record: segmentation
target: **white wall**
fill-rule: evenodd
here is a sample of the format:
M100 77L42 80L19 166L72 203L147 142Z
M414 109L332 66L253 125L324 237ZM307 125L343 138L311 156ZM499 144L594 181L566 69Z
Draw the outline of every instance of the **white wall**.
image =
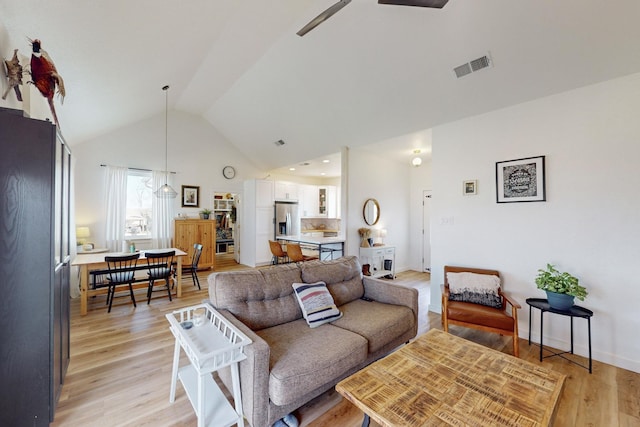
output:
M359 236L357 231L360 227L385 228L389 231L384 243L388 246L396 246L396 272L403 271L409 269L409 242L411 238L409 220L410 178L411 166L397 162L393 162L382 156L376 156L368 148L349 148L348 163L348 182L347 223L343 220L343 224L346 228L346 235L348 242L346 254L359 256ZM374 198L378 200L380 207L380 221L374 226L367 226L363 218L363 205L368 198Z
M434 128L433 133L433 174L432 261L431 310L440 312L440 286L443 281L443 265L454 265L493 268L501 272L505 289L512 293L523 306L519 313L520 337L527 338L529 319L525 298L545 296L533 283L537 270L549 262L577 276L590 293L586 300L578 303L594 311L592 330L594 358L624 368L640 373L640 316L638 312L640 289L637 271L640 235L639 211L640 170L638 166L640 155L640 73L575 90ZM495 162L538 155L546 155L547 202L496 204ZM562 349L569 349L569 319L548 314L545 319L545 342ZM576 353L586 356L586 320L575 319ZM461 190L462 180L478 178L478 196L463 196ZM535 312L533 330L539 330L540 313ZM534 333L533 339L539 343L538 334Z
M242 193L242 182L246 179L250 179L265 173L256 169L251 162L224 139L210 124L200 117L177 111L169 111L168 169L177 172L173 179L173 187L179 194L183 185L200 186L200 208L181 208L180 195L174 200L176 212L184 213L191 217L197 217L200 209L213 207L213 192ZM160 170L165 169L165 154L164 111L162 114L123 128L105 136L71 147L77 161L76 176L76 224L91 227L92 237L97 246L104 244L104 187L103 182L105 170L100 164L104 164ZM235 179L227 180L222 175L222 170L225 165L233 165L237 171Z

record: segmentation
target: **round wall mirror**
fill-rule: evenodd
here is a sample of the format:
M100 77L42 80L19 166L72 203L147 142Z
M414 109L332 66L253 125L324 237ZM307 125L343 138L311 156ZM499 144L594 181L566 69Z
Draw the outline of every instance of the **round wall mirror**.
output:
M363 216L364 220L367 225L371 226L375 225L378 221L380 216L380 208L377 200L372 198L365 200L363 211Z

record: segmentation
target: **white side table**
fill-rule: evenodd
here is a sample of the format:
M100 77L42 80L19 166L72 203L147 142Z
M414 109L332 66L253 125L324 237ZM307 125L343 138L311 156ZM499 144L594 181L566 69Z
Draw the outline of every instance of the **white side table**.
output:
M175 344L170 397L170 402L174 402L177 379L179 378L198 417L198 426L225 427L233 425L244 427L238 366L238 362L246 358L243 352L243 347L251 343L250 339L230 323L208 304L201 304L165 314L170 324L170 329L176 340ZM226 366L231 368L235 409L231 405L210 374ZM196 311L200 312L204 310L206 314L203 325L195 326L194 315ZM184 350L190 361L189 365L179 367L180 347Z

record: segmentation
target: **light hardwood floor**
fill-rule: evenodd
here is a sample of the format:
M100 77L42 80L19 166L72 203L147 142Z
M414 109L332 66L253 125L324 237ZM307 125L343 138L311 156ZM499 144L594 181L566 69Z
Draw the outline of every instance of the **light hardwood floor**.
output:
M90 301L88 316L79 316L79 300L72 300L71 329L71 360L56 413L52 426L196 426L196 418L183 389L178 385L175 403L169 404L169 392L174 340L169 330L165 314L173 310L198 303L207 298L206 279L210 271L199 273L202 290L198 291L185 276L183 298L171 302L160 292L154 295L150 305L146 304L144 293L137 294L138 307L134 309L127 297L116 298L112 312L106 313L104 297L97 297ZM544 360L542 366L562 372L568 376L556 417L556 426L640 426L640 375L594 361L593 374L558 357ZM330 390L296 412L302 426L319 427L355 427L361 425L362 413L335 392ZM429 301L428 286L429 274L403 271L394 282L418 288L420 292L420 317L419 334L433 328L441 328L439 315L427 312ZM507 353L512 352L509 339L495 335L454 327L452 333ZM521 340L521 358L540 364L536 346L529 347L526 340ZM227 257L217 259L217 271L246 268L237 265ZM188 363L183 353L181 364Z

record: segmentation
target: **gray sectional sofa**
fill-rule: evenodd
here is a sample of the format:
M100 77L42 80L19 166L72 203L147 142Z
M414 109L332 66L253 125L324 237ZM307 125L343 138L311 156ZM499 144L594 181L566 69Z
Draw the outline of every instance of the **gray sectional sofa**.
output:
M393 282L363 277L358 259L352 256L329 261L312 261L296 264L287 264L259 269L213 273L208 277L210 302L217 310L245 333L253 342L244 349L247 359L239 363L244 415L253 427L266 427L332 387L339 381L413 338L417 334L418 296L417 290L393 284ZM292 283L313 283L324 281L343 316L334 322L311 328L307 325L292 287ZM219 375L230 390L231 380L228 370L223 370Z

